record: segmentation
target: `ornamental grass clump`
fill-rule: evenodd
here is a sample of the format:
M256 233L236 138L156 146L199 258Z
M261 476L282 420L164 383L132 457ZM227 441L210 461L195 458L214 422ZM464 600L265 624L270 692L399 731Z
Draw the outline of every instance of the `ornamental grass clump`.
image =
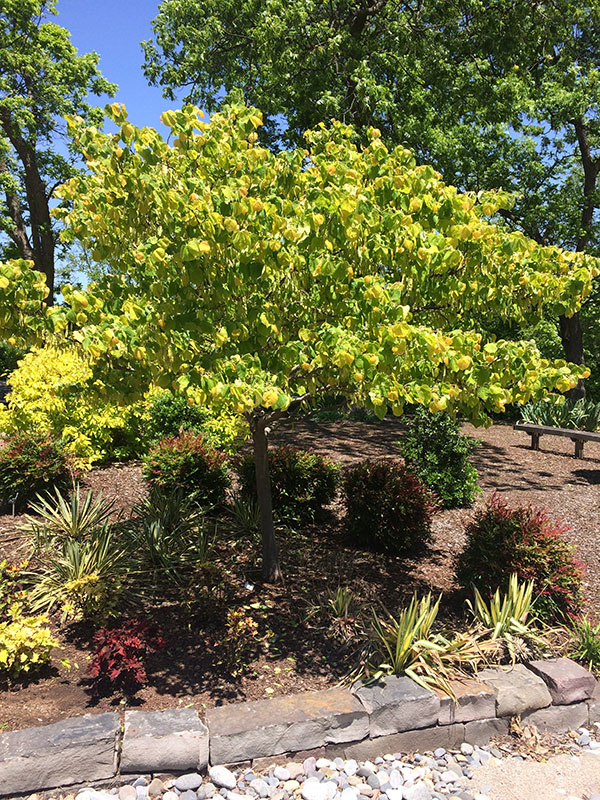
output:
M414 552L423 547L431 538L431 525L437 502L435 495L399 460L384 459L376 461L366 460L347 468L344 473L343 486L343 496L346 509L345 524L348 537L357 545L401 555Z
M535 606L537 615L545 620L559 619L577 614L582 604L583 580L583 564L575 557L574 547L563 538L568 529L564 524L551 520L545 510L532 507L510 507L499 494L494 494L485 507L478 512L466 531L466 545L458 560L456 573L460 585L466 589L475 586L483 595L490 594L499 586L506 585L513 572L520 580L533 581L533 592L537 597Z
M144 460L143 474L149 486L166 493L182 490L189 495L193 494L198 504L207 507L220 506L225 503L226 491L230 484L228 474L225 454L209 445L201 434L183 430L176 436L163 438L151 448Z

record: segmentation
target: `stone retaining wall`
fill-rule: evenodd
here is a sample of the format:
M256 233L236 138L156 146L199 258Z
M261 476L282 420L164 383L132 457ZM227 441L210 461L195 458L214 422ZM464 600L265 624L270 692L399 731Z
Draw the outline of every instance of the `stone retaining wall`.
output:
M88 715L33 729L0 734L0 796L13 796L90 781L111 781L124 774L173 773L204 770L208 765L253 762L260 767L277 759L316 750L331 757L367 759L385 754L459 747L463 742L482 746L492 737L508 733L510 718L518 714L524 724L534 724L541 730L566 731L600 722L600 686L586 669L566 658L520 664L509 670L485 669L479 675L479 680L454 683L455 701L444 695L425 690L407 677L389 677L368 686L358 684L348 689L333 689L213 708L207 712L205 725L192 708L150 712L126 711L123 719L116 713Z

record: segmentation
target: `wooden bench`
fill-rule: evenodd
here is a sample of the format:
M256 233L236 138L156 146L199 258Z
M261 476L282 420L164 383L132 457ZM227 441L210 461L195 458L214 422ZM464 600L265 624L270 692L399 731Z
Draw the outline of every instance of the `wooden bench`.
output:
M519 423L514 425L514 429L528 433L531 437L531 449L540 450L539 444L540 436L545 435L549 435L560 436L569 438L574 442L575 448L575 458L583 458L583 450L585 441L600 442L600 433L561 428L525 423Z

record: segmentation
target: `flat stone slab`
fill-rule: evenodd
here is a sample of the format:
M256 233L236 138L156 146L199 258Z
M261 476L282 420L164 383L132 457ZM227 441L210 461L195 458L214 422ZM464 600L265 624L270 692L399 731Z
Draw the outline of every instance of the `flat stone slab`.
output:
M464 724L465 731L464 736L464 741L473 745L481 745L485 744L494 737L507 735L509 731L509 722L508 718L498 718L494 717L489 719L475 720Z
M121 724L118 713L104 713L73 718L42 727L0 734L0 795L14 795L78 783L109 779L116 775L116 738Z
M371 738L433 726L437 723L440 710L440 699L438 695L422 687L406 676L388 676L369 685L355 684L352 690L369 715L370 734Z
M406 731L374 739L368 739L345 747L344 754L346 759L353 758L359 760L374 759L386 753L409 753L432 751L440 747L447 749L456 749L465 741L465 725L456 724L436 726Z
M169 772L181 772L204 769L208 763L209 747L209 739L208 728L199 720L196 710L189 708L147 712L134 710L125 712L125 721L120 768L122 773Z
M478 681L471 680L450 681L456 699L451 698L440 690L436 691L440 699L440 708L438 720L438 724L446 725L458 722L468 722L474 720L492 718L496 712L496 695L492 688Z
M481 671L478 675L479 679L493 689L496 694L496 716L501 717L527 713L550 705L552 700L550 693L544 681L522 664L517 664L507 670L489 668Z
M589 724L600 723L600 683L597 683L591 698L587 702L589 713Z
M554 705L528 713L522 716L521 721L523 725L534 725L541 732L564 732L588 726L588 706L584 701L569 705Z
M212 708L207 711L207 723L210 734L210 760L212 764L226 764L284 753L316 748L326 745L361 740L370 734L368 716L361 704L348 690L332 689Z
M553 704L558 705L563 705L575 703L591 698L596 686L596 681L593 675L581 665L568 658L562 658L533 661L526 664L529 669L544 680L550 692Z

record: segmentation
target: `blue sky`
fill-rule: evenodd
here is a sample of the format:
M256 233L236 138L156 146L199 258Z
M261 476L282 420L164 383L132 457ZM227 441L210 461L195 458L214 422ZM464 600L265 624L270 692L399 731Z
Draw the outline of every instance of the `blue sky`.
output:
M140 42L151 37L151 21L157 15L158 0L57 0L58 16L51 17L52 21L70 30L73 43L81 54L92 51L99 53L101 71L106 78L120 87L115 99L125 104L132 124L160 127L159 117L162 111L178 106L174 102L163 98L159 88L149 86L142 71L143 55ZM109 99L103 98L98 100L98 105L104 105Z

